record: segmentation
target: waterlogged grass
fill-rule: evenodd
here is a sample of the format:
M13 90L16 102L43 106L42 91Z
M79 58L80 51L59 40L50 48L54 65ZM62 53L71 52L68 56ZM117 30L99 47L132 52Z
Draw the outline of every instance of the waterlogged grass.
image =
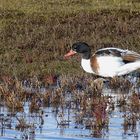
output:
M21 77L23 78L27 76L40 75L45 75L49 73L56 73L60 74L65 73L76 73L82 72L79 62L79 57L74 58L70 60L64 60L63 55L68 51L72 44L76 41L85 41L89 43L94 51L95 49L112 45L118 47L129 49L140 52L139 50L140 38L140 5L139 1L135 0L123 0L125 1L117 0L94 0L96 1L88 0L62 0L58 1L54 0L36 0L38 1L30 0L14 0L16 1L8 0L0 0L0 60L0 66L1 68L0 75L9 75Z
M4 131L1 132L1 136L7 137L10 135L11 138L21 138L23 134L28 138L31 139L30 136L33 135L35 139L37 139L48 136L51 137L59 135L62 140L64 135L66 139L70 136L75 139L79 139L79 137L84 140L92 137L102 139L112 139L120 137L120 138L133 139L139 137L140 107L139 90L138 88L140 79L135 77L135 90L132 83L126 78L120 77L113 78L105 84L102 78L95 79L95 77L84 75L77 76L63 75L56 77L50 75L49 77L45 77L40 79L35 76L27 79L23 81L20 81L16 78L9 77L4 75L1 80L4 83L0 85L0 94L1 108L0 117L3 122L2 125ZM63 136L60 130L62 127L64 132ZM117 133L114 134L114 128ZM55 84L59 81L59 85ZM54 130L54 133L49 134Z

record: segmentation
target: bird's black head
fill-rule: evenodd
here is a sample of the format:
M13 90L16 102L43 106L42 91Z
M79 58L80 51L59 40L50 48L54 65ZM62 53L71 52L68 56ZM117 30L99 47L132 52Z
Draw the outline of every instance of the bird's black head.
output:
M91 50L88 44L84 42L77 42L72 45L72 50L78 53L81 53L83 58L85 59L89 59L91 54Z

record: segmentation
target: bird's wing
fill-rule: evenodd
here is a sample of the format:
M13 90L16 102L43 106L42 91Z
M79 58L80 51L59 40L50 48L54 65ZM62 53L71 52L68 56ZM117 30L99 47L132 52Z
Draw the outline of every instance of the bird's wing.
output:
M140 54L139 54L135 52L126 50L126 51L121 53L121 56L124 61L132 62L140 60Z
M96 54L94 55L101 56L114 56L121 57L121 53L125 50L123 50L115 48L103 48L105 49L100 49L94 53Z
M95 55L100 56L112 56L121 57L122 58L122 62L123 61L126 63L133 62L139 60L140 60L140 54L137 53L133 51L118 49L120 48L103 48L105 49L101 49L95 52Z

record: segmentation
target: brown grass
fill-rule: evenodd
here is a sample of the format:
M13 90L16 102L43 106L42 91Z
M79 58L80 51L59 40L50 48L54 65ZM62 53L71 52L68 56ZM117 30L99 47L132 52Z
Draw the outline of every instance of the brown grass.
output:
M55 15L50 18L46 20L45 16L34 13L30 15L26 15L24 12L16 10L8 11L10 10L1 10L1 16L5 22L5 26L1 31L0 39L2 44L1 54L0 58L1 64L1 75L4 74L16 75L19 77L38 75L44 75L48 73L75 73L80 70L79 65L78 58L67 61L63 59L64 54L68 51L72 44L77 41L83 41L88 42L94 52L98 48L112 46L133 50L139 52L139 38L140 34L139 30L140 26L139 22L140 14L138 11L120 10L102 10L94 12L88 12L72 13L68 15L62 16L61 15L56 17Z

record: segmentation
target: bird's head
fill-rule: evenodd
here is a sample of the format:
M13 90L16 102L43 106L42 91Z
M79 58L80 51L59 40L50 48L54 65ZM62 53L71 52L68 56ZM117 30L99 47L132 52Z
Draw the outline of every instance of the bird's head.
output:
M73 44L70 51L63 57L67 58L74 55L74 54L78 53L82 54L82 57L86 59L89 59L90 58L91 50L88 44L84 42L77 42Z

